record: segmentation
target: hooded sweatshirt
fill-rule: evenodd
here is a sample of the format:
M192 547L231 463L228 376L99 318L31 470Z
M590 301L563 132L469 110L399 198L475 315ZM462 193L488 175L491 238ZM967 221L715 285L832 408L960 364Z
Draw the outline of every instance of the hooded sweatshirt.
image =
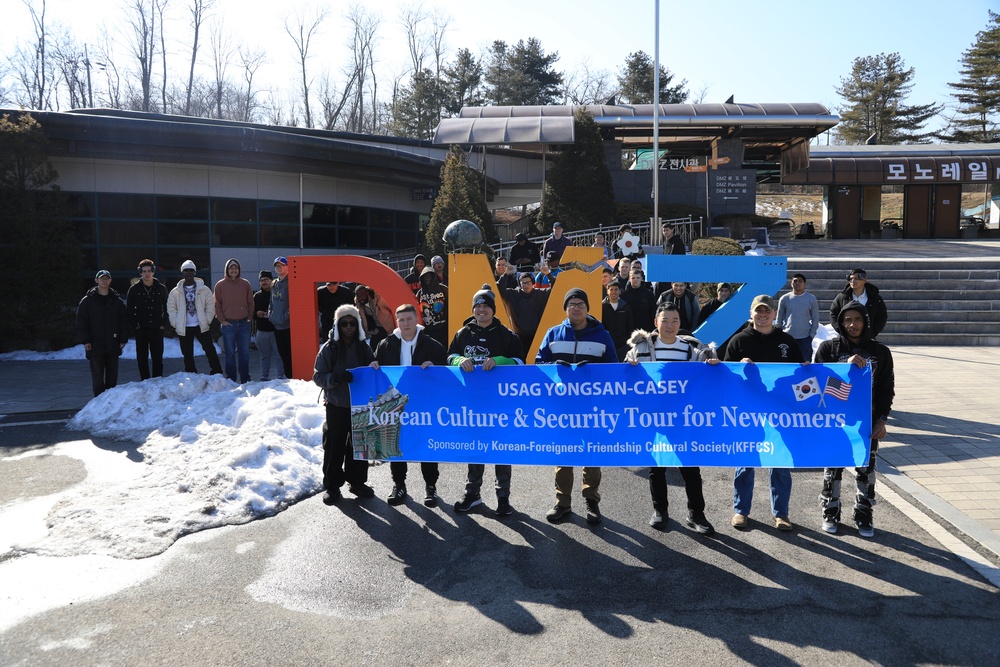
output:
M365 341L366 334L363 328L364 324L359 312L353 305L343 305L336 310L329 338L320 349L315 362L313 382L323 389L326 402L338 407L351 407L349 383L335 379L344 371L368 365L375 359L373 352ZM340 337L338 323L342 317L353 317L358 323L356 339L348 346Z
M415 295L420 288L420 274L422 269L417 269L417 262L418 260L423 262L425 267L428 266L426 258L423 254L417 254L414 258L412 268L409 274L403 279L405 281Z
M226 261L225 276L215 284L214 293L216 305L215 310L216 316L223 327L230 322L244 321L249 322L254 312L253 289L249 282L241 276L241 266L237 259L233 258ZM238 268L238 272L236 278L229 278L229 268L234 265Z
M839 311L835 328L841 336L821 342L816 352L814 360L818 363L847 363L850 358L856 354L868 360L872 371L872 414L874 419L885 418L890 414L894 397L894 371L892 355L888 348L872 338L869 313L864 305L855 301L847 304ZM843 325L844 314L852 310L860 312L863 316L865 325L857 342L850 341L844 332Z

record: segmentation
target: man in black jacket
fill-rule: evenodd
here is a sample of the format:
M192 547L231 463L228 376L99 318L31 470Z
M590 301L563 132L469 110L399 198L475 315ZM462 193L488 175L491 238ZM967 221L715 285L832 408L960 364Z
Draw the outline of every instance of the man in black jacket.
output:
M521 365L525 362L520 339L495 318L495 296L486 284L474 295L472 307L473 315L464 322L462 327L455 335L449 348L448 365L458 366L465 372L473 372L477 366L487 372L499 365ZM465 496L454 505L457 512L465 512L482 503L480 491L485 470L485 464L469 464ZM512 465L495 465L497 502L496 514L500 516L510 515L513 511L509 501Z
M119 358L128 339L128 318L125 306L118 292L111 288L112 276L107 270L99 270L95 278L96 286L90 289L80 302L77 309L76 324L78 338L85 348L86 356L90 363L93 391L95 397L107 389L115 387L117 383Z
M850 302L840 310L836 328L841 337L822 342L815 353L816 363L852 363L861 369L870 364L872 373L872 427L870 456L866 467L856 469L856 488L853 518L862 537L874 537L872 508L875 502L875 477L878 442L886 435L886 422L891 409L894 396L894 371L892 355L888 348L871 337L867 309L858 302ZM824 479L820 502L823 512L822 528L829 533L836 533L841 515L840 493L843 468L826 468L824 472Z
M887 322L887 307L880 293L879 288L867 281L867 274L864 269L858 268L851 271L848 277L848 284L841 293L836 296L830 307L830 324L836 328L838 323L840 311L849 303L858 302L866 308L870 325L870 334L872 338L877 337L883 330Z
M395 310L397 328L378 344L375 354L376 368L381 365L394 366L418 366L425 368L434 365L444 365L446 361L446 352L444 347L436 340L425 332L423 327L418 325L416 309L412 304L403 304ZM405 502L407 495L405 483L408 467L406 462L390 462L390 470L393 482L393 487L387 499L388 504L396 506ZM420 466L425 485L424 506L434 507L438 504L436 486L439 475L438 462L422 462Z
M163 376L164 332L169 321L166 308L168 289L155 278L155 263L150 259L143 259L138 266L141 279L129 288L126 299L126 307L135 339L136 357L141 380ZM152 356L152 375L150 371L149 356Z

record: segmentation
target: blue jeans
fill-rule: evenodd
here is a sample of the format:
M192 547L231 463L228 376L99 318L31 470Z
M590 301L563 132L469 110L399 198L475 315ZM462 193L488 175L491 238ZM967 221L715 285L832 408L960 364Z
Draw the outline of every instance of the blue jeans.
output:
M240 321L230 321L225 325L221 327L221 331L225 349L225 375L233 381L237 381L237 355L238 359L239 383L248 383L250 379L249 364L250 325L249 319Z
M787 518L792 484L791 470L786 468L769 468L770 478L770 498L772 514L776 517ZM735 469L734 484L734 512L749 517L753 497L754 479L754 468L739 467Z
M283 379L285 376L283 370L282 361L278 350L273 331L262 331L258 330L256 336L256 343L258 352L260 356L261 377L261 381L267 381L271 379L271 368L273 359L275 370L275 374L274 379Z

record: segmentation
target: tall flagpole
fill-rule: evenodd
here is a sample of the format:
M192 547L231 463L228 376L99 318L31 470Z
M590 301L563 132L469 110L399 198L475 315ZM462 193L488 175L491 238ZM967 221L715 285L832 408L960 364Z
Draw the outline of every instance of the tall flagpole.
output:
M653 124L653 188L652 192L653 202L653 218L651 222L650 235L651 240L660 238L658 209L659 189L659 95L660 88L659 69L659 0L655 0L654 41L654 67Z

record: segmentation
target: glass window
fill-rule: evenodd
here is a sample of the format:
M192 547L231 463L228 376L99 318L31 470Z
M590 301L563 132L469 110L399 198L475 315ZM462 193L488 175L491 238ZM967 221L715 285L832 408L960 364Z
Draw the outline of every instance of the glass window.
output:
M152 219L154 215L154 196L148 195L118 194L102 193L97 196L98 208L98 218L117 218Z
M199 270L199 276L208 276L210 264L209 251L207 247L198 247L196 248L161 248L158 253L158 271L160 270L171 273L179 278L180 274L180 267L183 262L189 259L195 263ZM162 282L172 287L171 281L161 277ZM134 260L132 265L132 269L138 264L138 260ZM146 256L152 257L151 253L137 258L141 259Z
M305 224L334 226L338 223L336 219L337 209L336 205L324 204L304 204L303 210L304 220Z
M400 229L396 233L396 243L394 248L398 249L411 248L418 246L418 234L415 229L407 230Z
M154 251L150 245L146 247L100 247L98 267L109 270L113 276L120 278L125 273L129 278L136 274L136 267L141 259L154 256Z
M157 211L157 219L208 220L208 198L200 197L158 196L156 201Z
M273 247L277 246L286 247L299 247L299 230L298 226L288 225L262 225L260 227L260 247Z
M368 228L359 228L341 227L339 231L339 248L346 248L366 249L369 247L368 238Z
M207 223L177 223L157 222L157 242L161 245L203 245L206 249L209 245L209 229Z
M381 209L371 209L370 224L371 227L377 229L384 229L388 230L392 229L393 223L393 211Z
M332 226L314 226L306 225L304 228L304 246L310 248L337 248L336 235L336 227Z
M210 202L211 218L213 221L217 220L247 222L255 222L257 217L256 206L256 201L252 200L213 198Z
M297 224L299 220L299 208L297 202L270 201L259 201L259 220L262 222L276 222L293 223Z
M134 245L139 244L150 245L154 244L154 223L148 222L114 221L103 220L98 223L100 245Z
M96 243L96 221L90 220L78 220L71 223L76 233L78 240L83 244L92 244Z
M341 226L358 227L368 227L368 209L365 207L357 207L353 206L347 207L338 207L338 222Z
M257 246L257 224L212 223L212 246Z

